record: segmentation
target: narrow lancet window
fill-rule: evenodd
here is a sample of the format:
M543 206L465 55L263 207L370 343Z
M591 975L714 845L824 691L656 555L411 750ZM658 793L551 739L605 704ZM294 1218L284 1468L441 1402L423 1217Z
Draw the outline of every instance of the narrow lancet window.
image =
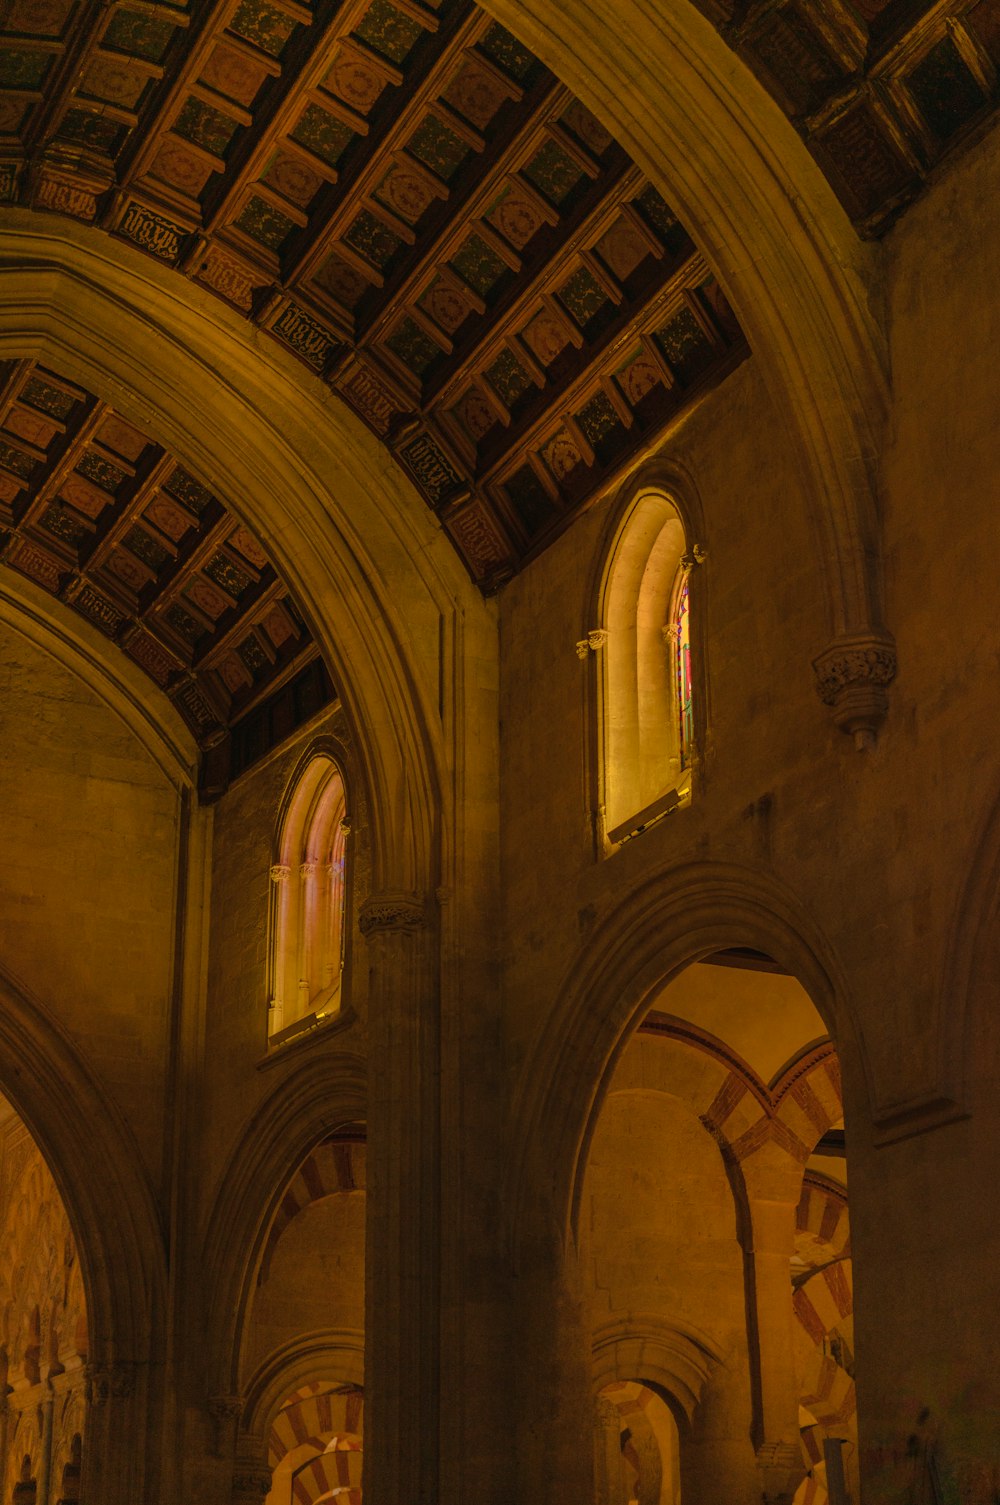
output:
M611 551L603 593L602 631L592 635L602 643L604 662L602 679L603 773L606 835L613 842L621 841L690 799L692 768L696 759L696 717L691 626L690 574L692 559L679 510L664 492L651 489L640 494L628 511Z
M276 859L271 869L272 887L270 964L269 1040L277 1044L340 1009L344 953L345 856L348 827L343 779L335 762L326 754L317 754L303 767L288 798L278 832Z

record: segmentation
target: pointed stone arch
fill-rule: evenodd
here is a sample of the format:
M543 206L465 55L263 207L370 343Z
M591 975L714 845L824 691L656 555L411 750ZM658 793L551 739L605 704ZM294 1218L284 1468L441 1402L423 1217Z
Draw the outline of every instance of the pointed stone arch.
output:
M556 10L541 0L488 0L486 8L522 40L589 106L667 196L712 266L739 317L789 429L801 468L804 500L817 542L832 642L814 662L821 692L845 730L871 732L885 713L884 688L895 672L895 651L884 623L879 574L879 523L876 478L889 393L886 341L880 320L878 253L862 244L815 162L780 109L706 19L686 0L667 6L648 0L574 0Z
M562 1241L574 1235L586 1155L600 1107L623 1048L646 1013L652 993L693 961L729 946L746 946L771 956L801 982L835 1040L846 1034L856 1041L869 1099L871 1087L848 986L831 947L791 894L773 878L732 864L694 863L671 869L626 895L581 950L536 1037L513 1109L514 1141L510 1172L513 1252L516 1261L539 1236Z
M87 1486L96 1498L157 1499L155 1484L147 1474L141 1441L147 1435L142 1420L160 1382L156 1359L163 1352L166 1275L163 1237L151 1189L141 1166L139 1153L118 1110L83 1064L60 1025L21 985L0 967L0 1056L9 1063L0 1085L39 1146L66 1208L80 1260L88 1316L92 1397L83 1449L87 1464ZM113 1446L124 1425L137 1444L127 1451Z
M234 1396L239 1394L241 1359L248 1310L256 1274L264 1254L269 1228L289 1185L309 1152L338 1129L364 1123L367 1109L366 1068L362 1058L344 1053L320 1053L284 1075L247 1123L241 1126L220 1179L204 1239L205 1290L212 1293L211 1309L205 1313L205 1367L209 1395Z
M631 1312L614 1317L596 1329L593 1335L593 1378L595 1393L614 1382L633 1381L649 1385L659 1393L689 1422L712 1373L723 1361L723 1355L709 1335L693 1327L667 1322L655 1314Z
M258 1439L261 1447L265 1446L270 1428L285 1396L310 1380L334 1380L364 1388L364 1334L354 1329L323 1329L306 1334L272 1353L258 1368L247 1384L241 1426L245 1433Z
M435 672L442 621L461 613L465 639L489 629L492 611L472 585L436 521L372 434L317 380L197 287L99 232L23 210L5 215L0 242L0 356L32 356L79 381L167 446L251 526L308 613L357 740L370 790L373 876L376 888L424 892L436 882L439 810L447 782ZM220 447L219 436L229 434L240 440Z

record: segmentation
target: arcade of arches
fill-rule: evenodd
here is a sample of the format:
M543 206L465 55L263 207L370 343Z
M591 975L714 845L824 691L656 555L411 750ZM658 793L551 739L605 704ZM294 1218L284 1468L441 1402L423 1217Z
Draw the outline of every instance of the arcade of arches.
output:
M0 0L0 1505L987 1505L1000 1499L1000 1206L992 1193L1000 1134L1000 759L997 752L997 345L1000 340L1000 3L642 0Z

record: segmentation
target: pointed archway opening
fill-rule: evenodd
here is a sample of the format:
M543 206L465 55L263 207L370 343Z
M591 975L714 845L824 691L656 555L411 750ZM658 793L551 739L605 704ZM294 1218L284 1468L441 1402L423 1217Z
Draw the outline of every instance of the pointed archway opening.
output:
M67 1211L46 1160L27 1126L6 1098L0 1098L0 1377L4 1400L0 1413L0 1499L26 1505L50 1499L66 1505L79 1498L87 1408L86 1368L90 1347L87 1306L79 1251Z
M578 1247L580 1286L592 1343L597 1492L602 1505L670 1505L763 1492L796 1505L840 1505L858 1486L852 1288L844 1118L838 1057L826 1025L799 981L763 952L735 946L694 961L650 995L650 1006L615 1060L590 1134L579 1202ZM670 1428L654 1428L658 1406L666 1405Z

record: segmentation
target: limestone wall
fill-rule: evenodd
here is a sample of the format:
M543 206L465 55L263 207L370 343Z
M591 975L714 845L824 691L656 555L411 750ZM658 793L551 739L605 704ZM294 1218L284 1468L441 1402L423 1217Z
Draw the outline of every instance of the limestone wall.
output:
M343 750L346 727L342 711L321 714L272 754L240 777L214 807L210 942L205 1034L205 1059L211 1063L211 1091L205 1094L207 1160L204 1167L206 1186L210 1188L256 1103L294 1070L319 1039L285 1045L269 1052L267 1030L270 873L282 800L307 749L320 743ZM337 1021L323 1033L327 1048L363 1050L367 974L364 964L355 967L350 936L343 1004L347 1030ZM354 885L348 903L352 916L369 883L368 838L364 792L348 754L348 813L352 821L348 867Z
M68 1030L83 1059L120 1107L143 1154L147 1174L156 1186L162 1173L164 1096L170 1053L175 937L175 897L181 809L179 791L121 718L66 666L16 632L0 626L0 804L4 812L0 840L0 962Z

